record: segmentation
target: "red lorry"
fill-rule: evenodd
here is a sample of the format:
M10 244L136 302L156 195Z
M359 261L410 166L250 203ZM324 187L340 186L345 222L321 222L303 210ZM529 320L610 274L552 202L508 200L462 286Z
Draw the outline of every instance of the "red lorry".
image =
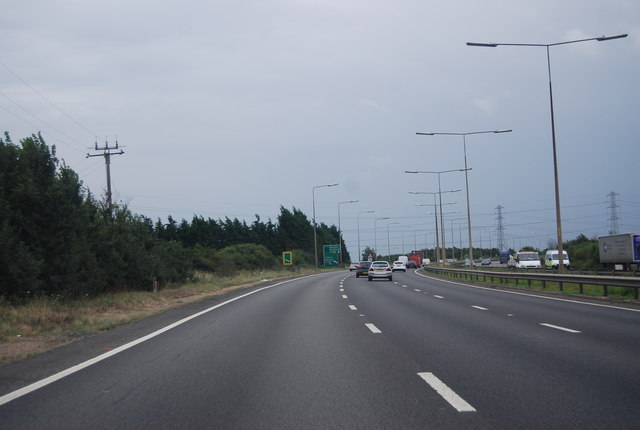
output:
M415 267L417 268L421 267L424 256L424 252L415 250L410 252L411 253L409 257L409 262L407 267L413 266L412 262L415 263Z

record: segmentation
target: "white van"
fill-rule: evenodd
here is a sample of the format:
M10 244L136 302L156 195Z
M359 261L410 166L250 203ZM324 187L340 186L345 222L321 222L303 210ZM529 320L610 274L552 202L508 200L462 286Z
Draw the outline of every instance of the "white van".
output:
M529 251L521 251L517 253L515 258L516 264L515 268L521 268L525 269L534 268L541 268L540 258L537 252Z
M545 257L545 267L548 268L557 269L559 266L559 250L547 250ZM563 250L563 267L568 268L570 264L569 258L567 252Z
M430 259L426 258L425 257L422 261L422 266L425 267L430 265Z

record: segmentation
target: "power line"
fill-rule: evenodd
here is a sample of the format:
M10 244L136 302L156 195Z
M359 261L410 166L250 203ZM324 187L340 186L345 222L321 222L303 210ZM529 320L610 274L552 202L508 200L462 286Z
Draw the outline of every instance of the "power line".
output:
M49 104L64 115L73 122L91 134L91 135L95 136L98 134L93 131L82 124L58 106L37 90L32 86L24 79L11 69L4 63L0 62L3 67L12 74L19 80Z
M81 145L77 140L50 124L38 117L32 113L27 109L19 104L14 100L4 93L0 92L0 94L26 113L36 120L39 121L47 127L50 128L63 136L79 145ZM24 122L28 124L36 130L40 130L41 128L28 120L22 117L16 113L10 110L4 106L0 106L5 110L17 118ZM82 150L55 136L56 135L51 135L51 138L60 142L64 144L77 151L82 152Z

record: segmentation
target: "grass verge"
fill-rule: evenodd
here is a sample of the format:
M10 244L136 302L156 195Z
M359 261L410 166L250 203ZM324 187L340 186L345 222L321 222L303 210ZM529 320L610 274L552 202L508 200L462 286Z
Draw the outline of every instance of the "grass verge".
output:
M242 272L233 276L223 277L208 273L198 273L195 282L161 289L156 293L139 291L114 293L92 298L69 300L61 298L37 298L22 306L13 306L0 301L0 365L24 358L72 342L85 336L111 329L154 314L238 289L254 286L267 279L272 280L317 273L315 269L301 269L296 271L282 270Z

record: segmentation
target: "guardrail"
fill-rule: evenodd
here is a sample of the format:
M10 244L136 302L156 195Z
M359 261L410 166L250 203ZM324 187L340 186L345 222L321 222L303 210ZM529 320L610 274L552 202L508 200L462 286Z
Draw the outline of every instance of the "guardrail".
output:
M507 272L487 271L439 268L430 266L422 269L428 272L450 276L459 279L475 280L479 282L481 277L484 283L489 278L492 283L497 279L502 283L508 280L515 280L517 287L520 281L526 282L530 288L532 281L541 281L543 289L547 287L547 283L557 283L561 292L564 288L564 284L574 284L578 285L579 294L584 294L584 285L602 286L602 296L608 296L608 287L618 287L629 288L633 290L633 295L635 300L639 299L640 278L636 277L582 275L562 274Z

